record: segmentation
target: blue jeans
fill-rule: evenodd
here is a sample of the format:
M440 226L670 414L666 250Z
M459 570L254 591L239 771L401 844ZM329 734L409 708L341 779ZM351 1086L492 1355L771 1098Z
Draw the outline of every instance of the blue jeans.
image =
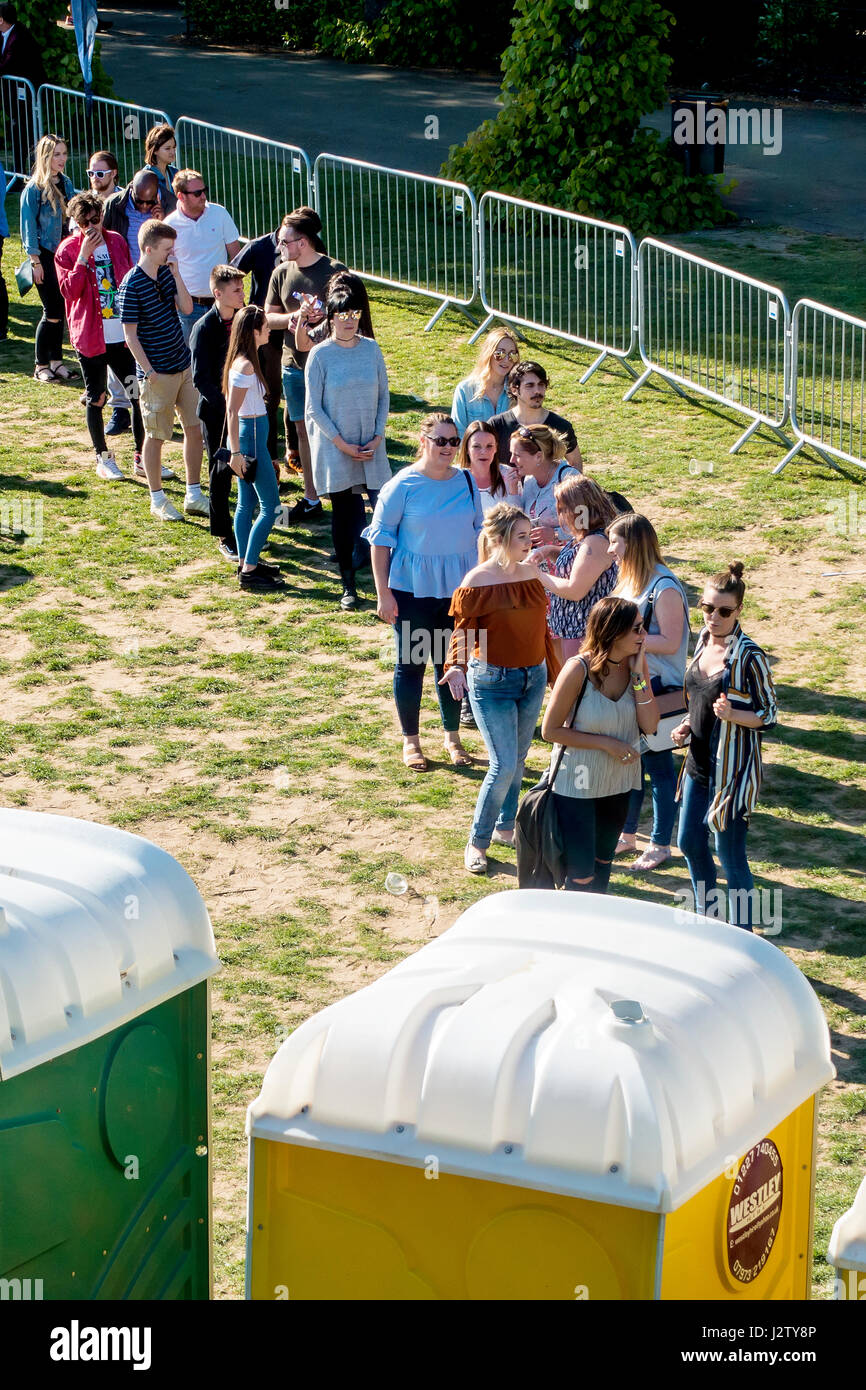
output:
M684 774L678 845L687 861L697 913L725 920L719 909L719 895L716 890L717 873L709 843L709 829L705 821L714 788L696 783L690 775ZM754 883L746 855L748 823L743 816L730 820L727 830L714 832L716 850L726 878L729 904L728 920L734 925L752 931L752 891Z
M282 369L282 381L284 398L289 419L294 422L303 421L305 404L305 373L294 364Z
M180 322L185 344L189 347L189 341L191 332L195 324L208 312L212 305L206 305L194 303L190 314L179 313Z
M267 415L252 417L241 417L239 423L239 445L241 454L255 455L258 464L253 485L239 477L238 482L239 499L234 518L234 529L237 551L241 561L253 565L257 564L262 550L274 523L279 506L279 493L277 480L267 446L269 424ZM259 505L259 515L253 523L256 501Z
M543 700L547 676L545 662L529 668L512 668L487 664L473 657L468 663L468 681L471 707L477 725L483 736L489 755L489 768L479 792L470 834L470 842L485 851L490 844L494 827L504 832L513 829L523 777L524 762L530 746Z
M646 751L641 757L641 786L630 793L628 812L623 834L633 835L637 831L645 790L645 775L650 777L653 807L653 823L651 841L652 845L670 846L676 815L676 775L672 750L666 750L661 752Z

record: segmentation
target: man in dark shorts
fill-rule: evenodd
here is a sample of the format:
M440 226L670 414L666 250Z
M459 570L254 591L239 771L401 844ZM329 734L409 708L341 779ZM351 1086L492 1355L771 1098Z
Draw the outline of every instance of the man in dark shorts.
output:
M549 379L543 366L533 361L520 361L507 377L506 391L513 404L509 410L490 419L489 426L496 434L498 441L498 455L500 464L510 463L510 436L520 426L543 424L565 436L567 445L566 462L582 472L582 459L574 430L570 422L544 406L544 401L549 385Z

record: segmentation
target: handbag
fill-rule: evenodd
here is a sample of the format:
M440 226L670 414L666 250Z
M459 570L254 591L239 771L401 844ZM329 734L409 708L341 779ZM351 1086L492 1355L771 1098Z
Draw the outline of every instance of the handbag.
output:
M14 271L15 278L19 293L22 298L33 288L34 284L32 264L28 257Z
M553 787L565 750L564 745L559 745L558 756L545 771L538 783L525 794L518 809L515 821L515 842L519 888L553 889L561 887L565 877L564 844L557 811L552 795ZM584 669L584 681L568 723L572 728L589 679L586 663L579 657Z
M651 683L660 715L659 723L655 732L651 734L641 734L640 747L642 752L656 752L669 751L686 744L674 745L671 737L672 731L682 723L687 714L687 705L683 685L665 686L659 677L653 677ZM644 628L648 631L653 609L655 590L661 581L657 581L650 593L643 617Z

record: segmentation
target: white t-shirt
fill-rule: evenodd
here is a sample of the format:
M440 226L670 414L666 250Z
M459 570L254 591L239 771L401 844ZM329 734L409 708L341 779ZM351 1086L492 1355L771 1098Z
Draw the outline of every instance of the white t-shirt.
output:
M226 245L239 239L238 229L227 210L219 204L206 202L203 214L197 219L189 218L178 208L165 218L166 225L173 227L177 233L174 249L183 282L191 295L205 297L211 294L209 280L211 269L227 260Z
M99 292L103 331L106 344L119 343L124 341L123 325L118 312L117 303L118 288L108 246L104 243L93 251Z
M266 414L267 407L261 384L255 373L244 373L240 369L232 367L229 371L229 387L242 387L246 392L245 398L238 411L239 418L246 418L262 416Z

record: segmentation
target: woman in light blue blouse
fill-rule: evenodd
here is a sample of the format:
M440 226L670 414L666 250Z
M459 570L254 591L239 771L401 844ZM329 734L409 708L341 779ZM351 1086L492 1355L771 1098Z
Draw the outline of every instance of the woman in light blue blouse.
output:
M423 419L416 463L398 472L380 491L371 525L363 533L370 544L380 619L395 627L396 643L394 694L403 735L403 764L414 771L427 771L427 762L420 748L419 721L424 674L429 660L433 662L446 751L455 767L472 762L461 744L459 734L460 702L441 681L454 621L449 612L453 593L467 572L477 565L477 536L484 522L478 489L470 474L452 466L459 439L453 418L438 411Z
M510 409L512 404L505 388L507 375L520 358L516 341L502 325L496 325L484 338L475 367L469 377L459 383L455 390L452 408L452 417L462 438L469 423L475 420L487 420Z

